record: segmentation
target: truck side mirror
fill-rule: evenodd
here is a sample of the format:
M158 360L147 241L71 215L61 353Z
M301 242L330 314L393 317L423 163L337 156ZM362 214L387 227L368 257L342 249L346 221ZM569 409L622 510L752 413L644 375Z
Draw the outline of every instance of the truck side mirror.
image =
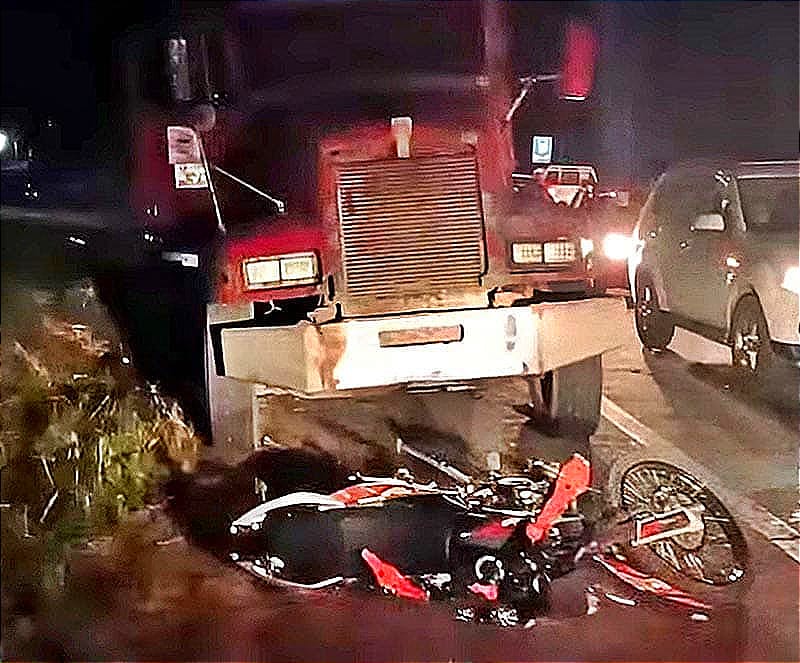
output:
M594 29L588 23L573 21L566 26L563 58L560 76L560 89L559 94L562 99L576 101L583 101L588 97L593 87L595 66L597 51L597 39Z

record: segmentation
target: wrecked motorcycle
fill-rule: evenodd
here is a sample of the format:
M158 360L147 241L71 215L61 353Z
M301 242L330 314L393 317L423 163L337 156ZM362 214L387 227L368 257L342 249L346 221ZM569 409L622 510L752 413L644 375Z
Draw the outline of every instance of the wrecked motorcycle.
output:
M586 496L591 494L589 462L576 453L561 465L531 459L518 474L501 473L496 465L483 479L470 476L445 461L411 448L398 439L398 448L450 478L445 484L420 482L404 467L392 477L351 476L352 483L330 494L295 492L271 499L244 513L232 523L230 558L249 573L271 582L314 590L348 581L365 581L395 595L418 600L455 597L465 600L472 616L503 625L520 624L548 611L552 581L574 569L579 560L587 554L618 578L634 588L695 609L710 607L677 587L628 565L628 560L645 548L679 574L713 585L733 583L744 577L747 557L743 536L728 512L707 488L681 469L662 463L644 463L630 468L624 478L622 500L626 537L604 551L592 544L593 522L586 516Z

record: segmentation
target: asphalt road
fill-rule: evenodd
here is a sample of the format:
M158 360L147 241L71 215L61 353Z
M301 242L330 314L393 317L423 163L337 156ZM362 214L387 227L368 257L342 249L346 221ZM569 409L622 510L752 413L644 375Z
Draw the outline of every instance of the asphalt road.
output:
M691 619L691 611L644 598L589 561L554 585L555 612L528 629L504 629L455 621L449 604L424 605L343 588L306 593L268 588L182 541L114 558L106 570L75 571L74 581L86 583L81 604L71 601L44 631L55 651L69 659L388 660L798 660L798 537L791 520L798 507L798 425L797 382L787 381L776 400L752 396L732 379L723 348L680 332L669 351L658 355L642 354L630 319L621 347L605 356L605 418L591 442L597 484L604 484L614 466L636 456L667 460L681 465L710 485L736 517L746 536L751 559L748 583L709 595L698 587L698 593L713 604L705 622ZM314 445L333 452L353 466L393 465L403 461L392 455L388 421L408 418L410 442L447 450L454 460L481 466L486 451L498 449L508 464L531 455L563 458L571 444L538 434L512 407L526 400L524 382L493 383L480 399L462 393L315 404L277 395L264 399L264 428L277 440ZM436 435L437 428L466 432L480 443L459 446L458 439ZM598 611L588 615L585 591L590 585L601 598ZM623 598L630 606L605 598L606 593ZM26 658L41 658L37 650Z
M336 592L327 600L319 597L284 614L291 629L275 639L272 626L264 625L264 647L254 652L235 650L235 656L319 659L398 659L681 660L798 660L798 539L793 514L798 510L798 408L796 375L769 397L756 396L736 381L727 365L727 349L680 330L669 350L657 355L642 351L633 331L632 315L628 312L630 333L619 348L605 356L604 418L591 443L597 484L607 486L612 469L635 457L668 461L689 470L715 490L743 528L752 560L749 582L713 594L709 622L693 622L686 611L645 600L592 565L558 582L570 607L563 614L540 620L533 629L512 631L456 624L446 610ZM542 436L511 408L525 400L524 383L494 384L480 400L465 394L420 395L409 409L434 428L481 431L476 437L487 442L449 451L453 459L480 464L482 451L499 450L508 462L531 455L562 456L569 451L569 442ZM285 435L314 439L340 455L360 444L339 446L342 439L381 439L391 434L375 423L383 417L402 418L395 401L371 400L362 403L310 404L278 396L267 399L267 430L281 441ZM637 602L634 607L604 601L597 614L584 615L583 588L594 585ZM445 449L448 441L424 429L415 442ZM312 630L314 638L301 637Z
M293 660L560 660L798 661L798 539L788 523L797 505L797 404L761 400L741 393L731 380L719 348L686 334L678 334L673 350L657 356L642 355L632 331L620 349L606 356L606 416L592 442L593 463L602 483L616 464L641 456L677 463L708 483L729 507L744 531L751 557L747 581L720 591L684 585L713 608L699 612L648 598L615 579L590 560L554 584L555 610L528 629L458 623L448 603L423 604L371 594L349 586L307 593L265 586L183 542L150 548L144 559L134 554L108 578L122 577L113 607L87 609L71 631L52 635L82 658ZM524 423L511 406L524 400L523 384L497 384L479 400L463 393L420 397L415 406L422 420L501 433L485 446L500 450L508 461L560 445ZM349 452L352 463L375 463L363 434L381 434L376 415L399 415L384 403L344 401L323 406L272 395L265 409L282 414L270 420L276 437L290 429L288 422L309 421L296 435L333 451ZM452 456L479 462L481 449L450 449ZM597 612L588 615L586 593L589 586L600 599ZM146 602L123 589L130 584L148 587ZM448 442L428 430L422 436L431 447Z

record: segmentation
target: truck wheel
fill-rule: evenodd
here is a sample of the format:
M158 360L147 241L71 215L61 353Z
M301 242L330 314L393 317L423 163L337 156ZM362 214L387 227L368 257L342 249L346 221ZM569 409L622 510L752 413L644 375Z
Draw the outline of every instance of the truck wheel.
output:
M754 387L762 383L769 373L773 363L772 351L769 332L766 320L758 300L752 294L742 297L735 310L732 321L730 335L732 362L734 367L741 377L743 385Z
M664 350L672 339L674 332L674 324L669 314L660 310L657 294L651 281L643 279L637 283L635 318L636 330L642 344L646 348L652 350Z
M528 379L530 399L531 418L547 433L586 439L586 443L588 448L588 436L594 433L599 425L602 390L602 357L597 355L548 372L543 376Z

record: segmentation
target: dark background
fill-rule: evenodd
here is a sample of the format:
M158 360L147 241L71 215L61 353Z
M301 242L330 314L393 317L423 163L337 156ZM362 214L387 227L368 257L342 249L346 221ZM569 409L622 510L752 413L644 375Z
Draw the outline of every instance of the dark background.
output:
M741 158L794 158L798 149L798 2L631 2L583 3L525 2L508 4L514 38L513 63L518 74L556 69L564 20L571 15L587 16L599 30L601 48L594 94L587 103L558 102L547 88L535 93L517 118L518 161L526 170L532 133L555 133L557 156L597 163L602 178L621 180L650 177L667 164L685 158L723 154ZM92 154L113 126L115 96L119 85L112 65L116 46L135 25L169 24L181 5L176 2L106 3L78 0L71 2L5 2L2 11L2 91L4 123L15 106L59 120L65 145ZM246 15L263 14L270 31L264 37L282 62L293 61L305 72L324 71L330 64L315 45L294 41L296 25L280 17L310 3L295 2L286 4L268 3L236 9ZM392 16L393 4L334 2L325 11L370 15L363 28L414 43L420 26L407 22L398 28ZM429 28L448 36L448 22ZM194 3L194 11L220 12ZM422 61L427 53L421 48L412 50ZM276 81L286 77L274 66ZM436 63L421 63L432 70Z

